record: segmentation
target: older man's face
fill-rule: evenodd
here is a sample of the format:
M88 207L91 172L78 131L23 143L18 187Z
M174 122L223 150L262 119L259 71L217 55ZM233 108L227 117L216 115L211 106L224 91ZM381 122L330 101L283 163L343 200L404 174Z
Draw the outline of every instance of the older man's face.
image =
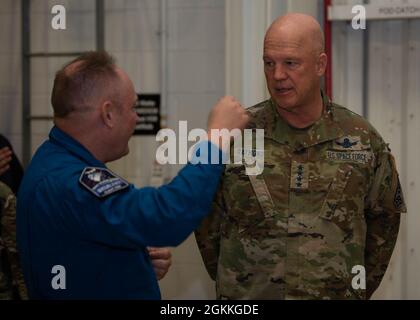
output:
M317 55L314 48L311 46L310 41L300 37L296 37L292 34L286 34L274 33L276 34L267 36L264 45L264 67L267 84L268 89L272 98L280 109L292 110L304 106L314 97L314 94L319 94L318 90L319 86L320 76L324 72L319 69L319 54Z

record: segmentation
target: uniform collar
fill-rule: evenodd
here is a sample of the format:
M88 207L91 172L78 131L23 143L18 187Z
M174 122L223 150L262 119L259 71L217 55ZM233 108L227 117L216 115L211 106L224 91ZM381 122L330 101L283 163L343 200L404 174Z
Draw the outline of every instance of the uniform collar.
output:
M293 149L300 150L328 141L334 140L345 135L344 131L340 126L334 113L330 99L321 90L321 94L324 106L324 110L320 119L312 125L309 129L305 130L294 129L287 124L277 111L276 105L272 99L269 100L269 105L263 111L262 116L266 119L265 124L265 137L274 140L279 143L290 145ZM299 138L294 140L295 133L298 133Z
M49 134L49 138L52 143L61 146L74 155L84 161L87 165L97 167L106 167L102 162L98 160L81 144L69 135L62 131L58 127L54 126L51 130Z

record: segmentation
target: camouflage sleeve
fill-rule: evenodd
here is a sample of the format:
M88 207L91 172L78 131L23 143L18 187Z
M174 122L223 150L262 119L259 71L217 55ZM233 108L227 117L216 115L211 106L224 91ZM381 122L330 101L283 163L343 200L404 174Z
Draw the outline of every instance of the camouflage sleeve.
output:
M384 151L378 154L376 171L368 197L365 213L367 228L365 257L367 284L367 298L370 298L379 285L385 273L397 239L400 221L400 213L406 212L406 207L404 201L398 174L396 167L394 158L386 146Z
M222 188L219 187L212 205L212 209L210 213L203 221L195 233L196 240L205 265L210 277L215 281L216 280L220 241L220 228L222 219L225 211L223 199Z
M3 209L1 220L1 234L3 239L3 243L6 250L8 264L10 265L10 269L12 278L12 284L19 294L19 298L24 300L28 299L27 291L20 263L16 242L16 198L12 192L10 192L5 199L6 200Z

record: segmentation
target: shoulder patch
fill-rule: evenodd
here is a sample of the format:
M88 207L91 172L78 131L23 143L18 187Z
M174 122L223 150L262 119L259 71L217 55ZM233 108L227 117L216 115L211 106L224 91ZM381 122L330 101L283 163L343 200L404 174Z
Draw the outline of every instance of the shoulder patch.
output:
M86 167L83 171L79 179L79 183L92 193L99 198L103 198L128 187L129 183L109 170L110 169L95 167Z
M398 180L397 187L395 192L394 199L394 206L396 210L404 211L405 210L405 203L403 197L403 195L400 182L398 178Z

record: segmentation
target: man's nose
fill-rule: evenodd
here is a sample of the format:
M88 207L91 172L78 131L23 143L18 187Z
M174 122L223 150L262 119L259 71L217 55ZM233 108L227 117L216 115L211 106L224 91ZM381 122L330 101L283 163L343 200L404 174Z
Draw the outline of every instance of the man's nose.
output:
M274 79L277 81L285 80L287 77L286 71L285 73L281 65L277 65L274 71Z

